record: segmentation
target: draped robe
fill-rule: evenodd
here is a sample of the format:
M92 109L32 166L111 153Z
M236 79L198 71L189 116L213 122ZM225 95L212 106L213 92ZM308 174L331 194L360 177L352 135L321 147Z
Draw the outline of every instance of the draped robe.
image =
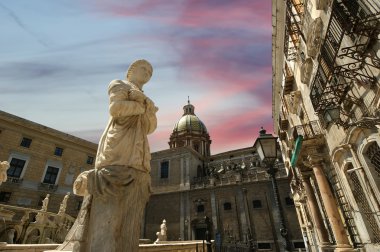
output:
M87 188L89 195L85 196L81 209L73 226L66 237L65 242L57 249L64 250L70 249L74 251L87 252L119 252L123 251L130 252L138 251L138 246L140 230L140 225L145 206L150 196L150 153L147 135L153 132L157 128L156 110L148 109L141 97L145 97L135 85L127 81L115 80L110 83L108 90L110 101L109 111L110 117L108 124L100 140L94 169L87 172Z

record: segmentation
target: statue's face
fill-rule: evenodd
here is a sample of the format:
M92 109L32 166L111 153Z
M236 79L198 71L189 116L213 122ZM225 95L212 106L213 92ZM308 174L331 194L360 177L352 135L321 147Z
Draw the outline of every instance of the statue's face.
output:
M135 67L134 66L133 72L131 76L132 82L134 81L139 83L143 84L147 83L150 79L152 75L152 70L150 66L146 64L140 64Z

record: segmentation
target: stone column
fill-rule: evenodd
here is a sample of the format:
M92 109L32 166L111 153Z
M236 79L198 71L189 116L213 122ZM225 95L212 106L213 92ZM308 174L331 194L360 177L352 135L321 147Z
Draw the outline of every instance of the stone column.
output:
M302 181L303 186L305 190L307 201L308 206L310 210L310 212L312 216L314 226L318 237L320 247L321 246L328 245L329 243L328 234L327 236L327 231L325 228L321 214L319 210L317 202L310 183L310 179L309 175L304 175Z
M309 163L313 170L316 180L326 212L328 220L329 220L337 245L336 251L353 251L350 244L345 230L342 222L339 215L339 211L334 197L332 193L327 179L323 171L322 162L323 158L319 156L315 155L309 155L308 158Z

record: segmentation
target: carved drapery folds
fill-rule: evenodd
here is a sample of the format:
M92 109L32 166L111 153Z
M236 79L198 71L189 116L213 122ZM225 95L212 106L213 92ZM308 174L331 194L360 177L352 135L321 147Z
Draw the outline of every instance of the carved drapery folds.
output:
M311 23L307 38L307 43L306 41L307 46L307 50L308 56L314 58L316 57L318 52L321 45L322 37L323 23L321 18L317 18Z

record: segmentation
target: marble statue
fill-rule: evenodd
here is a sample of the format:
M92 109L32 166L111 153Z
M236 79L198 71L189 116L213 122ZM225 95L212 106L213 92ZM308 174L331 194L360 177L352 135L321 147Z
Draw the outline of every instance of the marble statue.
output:
M160 232L158 232L156 233L157 237L157 240L154 242L155 244L159 242L160 241L167 241L167 230L166 221L165 218L160 226Z
M42 206L41 210L46 212L48 207L49 200L50 194L47 194L43 201L42 202Z
M35 217L35 223L37 223L41 224L46 223L47 219L47 214L44 212L47 212L49 201L50 194L47 194L43 201L42 199L42 204L41 211L37 213L37 215Z
M60 205L60 206L59 210L58 215L62 215L66 212L67 204L68 199L70 195L70 192L68 192L64 197Z
M150 80L153 70L151 64L145 60L137 60L130 65L127 73L126 80L114 80L109 84L108 91L110 103L109 108L109 121L99 143L94 169L80 174L74 182L73 190L76 195L84 196L82 207L74 224L66 237L64 242L57 250L64 250L102 252L120 252L124 251L133 252L138 251L140 229L140 225L145 206L148 201L151 192L150 185L151 181L150 174L150 152L147 135L152 133L157 127L156 113L158 109L150 98L143 93L142 87Z
M1 186L2 182L6 182L7 180L7 170L8 170L10 166L8 162L6 161L2 161L4 162L0 162L0 184Z

